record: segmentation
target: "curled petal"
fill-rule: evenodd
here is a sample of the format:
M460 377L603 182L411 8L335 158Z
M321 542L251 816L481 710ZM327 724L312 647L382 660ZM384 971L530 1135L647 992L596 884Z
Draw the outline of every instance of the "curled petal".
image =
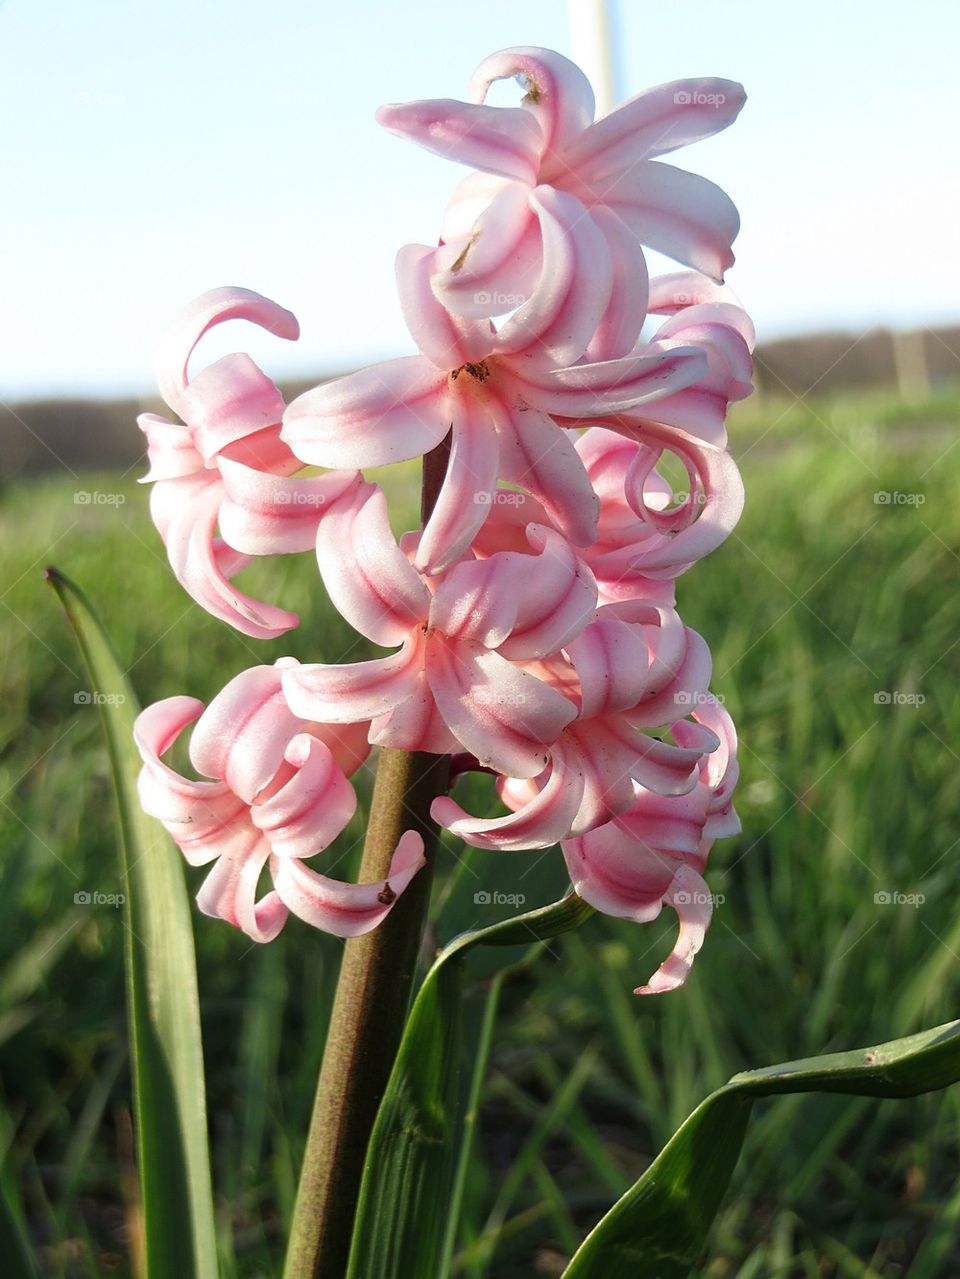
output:
M269 843L257 832L248 830L245 842L222 853L207 876L196 898L200 910L206 915L222 919L240 929L255 942L264 943L271 941L278 935L286 921L288 911L276 892L271 892L257 902L256 893L260 875L270 855Z
M347 884L316 873L295 858L274 858L271 867L276 891L287 909L311 925L339 937L357 936L375 928L389 912L392 905L425 862L421 835L408 830L400 839L391 861L386 880L370 884Z
M494 174L531 183L535 181L542 141L540 128L530 114L521 108L501 108L460 102L452 99L433 99L381 106L376 113L377 122L391 132L414 142L436 155Z
M356 798L353 788L335 762L329 749L318 739L307 734L299 734L288 743L284 758L295 770L292 777L265 800L251 807L250 815L254 825L264 833L275 856L305 858L320 852L338 836L350 820L356 808Z
M359 633L384 646L402 643L413 629L425 621L430 607L430 593L397 544L389 525L385 495L379 487L361 482L332 505L317 529L317 558L324 585L336 609Z
M522 562L526 557L507 553L493 555L484 560L466 561L453 567L444 577L437 589L431 603L429 623L431 630L439 632L449 640L475 642L486 648L496 648L505 641L515 625L520 602Z
M171 697L146 708L137 718L134 729L134 738L144 763L138 778L138 794L144 811L161 820L192 866L205 864L217 856L232 839L234 830L247 811L247 806L223 781L197 781L183 777L161 761L161 757L172 745L183 729L202 715L203 703L188 697Z
M145 413L138 416L137 424L146 437L150 470L139 482L144 483L182 478L203 470L205 463L194 445L192 433L188 427L169 422L155 414Z
M613 917L630 919L638 923L650 922L660 915L664 894L668 891L674 875L679 868L676 859L661 854L622 828L620 823L609 822L577 838L563 841L562 849L574 890L598 910Z
M638 342L648 309L648 271L641 241L627 222L614 210L598 205L591 209L591 219L604 237L612 265L613 281L610 299L585 352L585 359L591 363L619 359L629 354Z
M418 635L407 640L399 651L387 658L342 665L301 665L291 658L278 659L278 666L282 674L284 694L291 708L306 719L338 724L373 720L397 706L417 691L417 673L421 669L423 654Z
M589 546L596 538L599 504L570 436L558 427L548 415L526 404L520 394L512 395L508 387L502 398L491 399L491 405L500 441L500 475L505 481L522 486L535 497L557 528L577 546ZM511 495L502 493L497 500L503 506L516 499Z
M524 661L547 656L563 648L580 633L593 617L597 604L596 584L590 571L561 535L545 526L530 525L527 533L531 546L540 553L532 565L528 557L516 557L518 598L516 619L509 636L500 647L500 653L512 661ZM528 580L532 569L533 581Z
M222 450L231 444L280 423L284 409L284 401L276 386L259 368L248 355L237 353L222 358L209 366L192 379L183 394L185 420L189 422L194 439L206 465L211 465Z
M664 154L722 131L735 120L745 101L745 92L740 84L712 77L676 81L649 89L631 99L581 133L562 157L567 169L583 181L598 183L612 173L630 169L643 159Z
M485 317L500 315L512 310L528 298L539 277L541 264L540 226L529 200L529 189L526 184L511 182L497 190L469 229L457 236L445 236L445 243L435 254L436 273L431 277L431 285L438 299L448 310L462 316ZM472 199L456 210L458 222L475 203Z
M564 696L497 654L466 643L445 643L436 637L431 645L427 676L441 716L462 746L482 763L510 776L521 778L539 775L549 762L549 749L576 714L575 707Z
M164 537L171 566L177 579L192 598L210 613L247 635L260 639L272 639L297 626L299 621L298 615L252 599L226 580L225 572L237 572L244 562L242 557L221 554L214 537L223 490L220 482L209 482L201 490L192 485L176 498L168 509L169 525L160 531ZM169 487L191 484L189 480L171 481ZM165 484L154 488L153 496L163 496L161 490L169 486Z
M440 443L451 426L444 414L443 393L447 380L428 359L418 355L384 362L311 389L295 399L285 410L281 437L305 464L348 469L394 463L422 455Z
M648 692L651 681L651 655L647 637L642 628L610 616L600 616L566 647L568 656L575 667L581 688L581 718L585 720L633 707Z
M517 47L501 51L486 58L475 71L470 84L471 96L475 102L483 102L492 82L515 76L526 91L523 106L538 121L542 138L542 150L560 151L591 124L595 108L594 95L588 79L577 65L556 52L536 47Z
M683 985L689 975L696 955L702 947L712 915L712 901L707 884L689 865L683 865L677 871L664 896L664 902L675 909L679 922L679 933L672 952L646 984L637 988L634 993L642 995L667 993Z
M549 373L523 366L515 359L510 361L511 371L526 401L543 412L577 421L623 412L658 401L701 380L707 371L706 357L700 348L692 346L677 346L669 348L646 348L623 359L594 364L580 364Z
M690 306L731 300L731 290L697 271L679 271L655 276L650 280L648 306L649 313L672 315Z
M553 748L549 775L541 790L536 790L530 799L510 814L492 819L475 818L466 813L453 799L443 796L435 799L430 811L434 820L471 846L501 851L525 850L549 847L569 834L582 798L583 780L568 752L559 744Z
M407 245L397 254L396 269L399 296L407 326L421 352L439 369L447 371L456 370L466 363L479 361L489 353L493 334L489 321L470 320L454 315L439 302L431 286L431 275L437 270L436 249L420 245Z
M735 205L721 188L703 177L661 162L649 161L641 164L614 179L604 180L602 203L619 215L643 244L719 282L735 261L731 246L739 231L740 221Z
M496 342L496 353L520 355L526 361L550 368L568 366L583 355L608 306L613 282L612 265L606 239L581 202L575 196L540 185L528 197L541 226L542 262L540 278L531 296L500 328Z
M330 751L336 764L347 777L351 777L364 763L369 756L371 747L368 738L368 724L362 722L340 725L320 723L307 723L303 730L318 738Z
M472 376L464 374L455 382L451 381L447 400L449 417L453 424L451 449L442 486L418 544L414 564L421 572L433 575L450 566L464 555L489 513L498 475L499 455L498 436L491 418L487 397L474 388Z
M244 671L229 682L207 707L194 729L190 747L191 762L198 771L206 776L225 780L234 792L251 804L278 772L290 739L302 728L301 720L292 712L283 695L280 671L275 666L261 665Z
M369 730L371 744L407 751L418 751L440 755L454 754L460 750L460 744L443 721L427 682L425 671L420 670L416 676L414 686L416 691L391 710L373 720Z
M210 327L228 320L243 319L255 323L281 339L294 340L299 336L299 325L294 315L270 300L250 290L236 287L223 287L206 292L196 299L179 315L162 340L158 356L158 382L161 395L170 408L186 421L189 407L184 395L188 385L188 365L195 347Z
M222 536L236 550L249 555L302 552L314 546L319 522L330 506L358 481L358 472L336 471L324 475L298 479L270 474L223 456L218 465L224 488L219 514L219 525Z

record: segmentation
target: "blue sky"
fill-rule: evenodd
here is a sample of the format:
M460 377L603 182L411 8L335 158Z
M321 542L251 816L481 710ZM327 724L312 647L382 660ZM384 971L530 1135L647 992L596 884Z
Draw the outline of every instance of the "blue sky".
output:
M572 56L567 5L560 0L486 0L483 5L389 0L273 0L268 4L187 0L8 0L0 5L0 128L5 229L0 241L0 395L137 392L150 387L156 334L180 305L205 288L230 283L256 288L298 313L304 333L296 347L229 332L211 351L248 347L274 376L289 376L347 367L411 350L392 285L394 253L403 242L433 242L445 198L464 171L383 133L372 118L380 102L464 94L470 72L486 53L515 44L542 44ZM960 6L952 0L915 0L910 6L817 0L791 6L743 0L690 0L671 5L612 0L622 96L674 77L710 73L744 81L750 100L735 128L671 158L723 184L740 207L743 224L731 281L765 338L827 326L858 330L877 323L916 325L960 320L957 46L960 42Z

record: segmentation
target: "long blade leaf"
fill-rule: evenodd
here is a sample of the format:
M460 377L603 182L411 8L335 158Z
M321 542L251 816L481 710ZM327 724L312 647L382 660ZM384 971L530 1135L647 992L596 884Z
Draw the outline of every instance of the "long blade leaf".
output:
M180 856L160 825L141 812L135 783L141 764L131 735L138 708L133 690L97 617L79 588L58 572L48 568L47 577L59 597L75 635L101 715L119 811L119 843L124 896L125 960L129 1027L147 1272L150 1279L211 1279L218 1271L208 1141L196 963L189 905Z
M579 1248L564 1273L564 1279L632 1279L643 1273L662 1279L683 1279L695 1264L739 1157L753 1102L758 1097L801 1092L833 1092L898 1099L940 1089L960 1079L960 1020L907 1037L872 1047L800 1060L735 1075L726 1085L712 1094L691 1114L639 1180L606 1214Z

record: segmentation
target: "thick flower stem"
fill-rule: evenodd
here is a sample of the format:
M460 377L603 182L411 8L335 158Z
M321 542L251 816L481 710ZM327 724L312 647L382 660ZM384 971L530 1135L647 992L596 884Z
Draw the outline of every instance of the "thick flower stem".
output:
M431 800L448 789L449 757L383 748L380 754L360 873L361 881L385 880L392 855L404 830L418 829L424 838L427 861L377 930L346 942L306 1145L286 1257L284 1279L342 1279L346 1272L353 1224L367 1144L403 1032L431 890L436 831L428 819ZM430 513L445 474L448 451L445 443L424 459L423 519Z

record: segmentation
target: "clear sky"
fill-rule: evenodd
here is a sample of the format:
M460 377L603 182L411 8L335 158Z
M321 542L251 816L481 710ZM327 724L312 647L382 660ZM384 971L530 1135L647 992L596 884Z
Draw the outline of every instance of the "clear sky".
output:
M401 243L435 241L442 203L464 171L383 133L372 118L379 103L434 96L464 97L469 73L485 54L515 44L541 44L571 55L567 4L560 0L337 0L162 0L0 0L0 121L3 230L0 236L0 393L5 399L45 392L113 393L148 389L157 332L182 303L215 284L245 284L295 310L304 331L297 347L230 334L219 349L249 348L275 377L343 368L411 350L393 291L393 256ZM960 154L959 5L955 0L814 0L788 5L769 0L688 0L671 4L612 0L622 96L671 78L710 73L744 81L750 100L732 130L670 158L723 184L740 208L743 224L731 281L766 338L827 326L856 330L878 323L908 325L960 321Z

